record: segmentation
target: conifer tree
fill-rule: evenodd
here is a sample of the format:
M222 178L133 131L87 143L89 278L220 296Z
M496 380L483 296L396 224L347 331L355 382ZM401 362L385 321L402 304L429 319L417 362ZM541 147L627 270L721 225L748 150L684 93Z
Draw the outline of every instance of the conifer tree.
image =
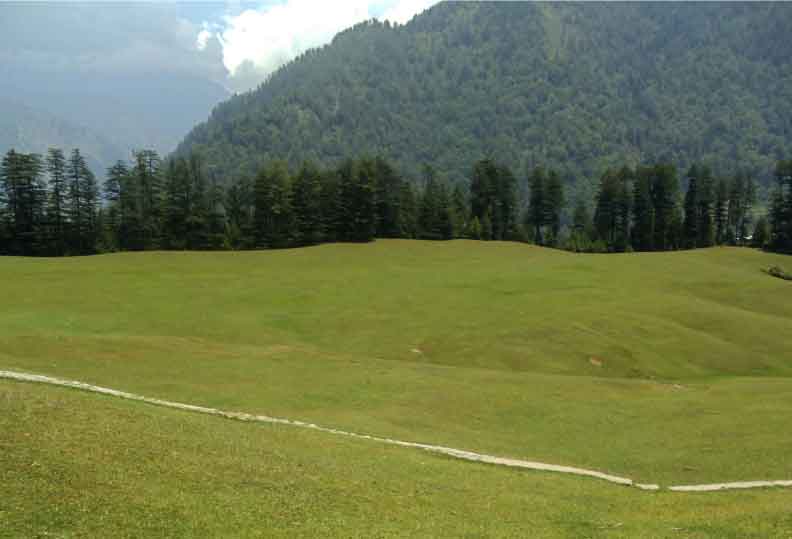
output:
M49 184L49 198L47 212L47 217L50 224L52 243L52 253L56 256L63 256L66 252L68 241L67 227L68 223L66 161L62 149L50 148L47 154L46 162Z
M290 246L293 239L293 215L291 203L291 184L287 164L283 161L273 161L264 167L256 177L255 188L255 226L257 242L257 246L263 248L281 248Z
M589 250L591 242L592 220L587 205L582 197L578 197L573 214L572 230L570 236L570 247L576 252L584 252Z
M132 175L136 181L136 187L139 212L139 231L141 235L140 241L143 249L155 249L160 246L162 230L163 188L161 165L161 160L157 152L149 149L133 153L135 164Z
M469 219L469 203L466 195L461 185L458 182L454 187L452 195L451 207L453 218L453 226L457 237L461 236L468 227Z
M729 189L728 182L722 178L717 181L714 211L715 227L715 244L722 245L727 242L728 236L728 221Z
M714 211L715 199L714 193L715 189L714 182L710 169L703 165L700 169L700 179L697 196L698 218L697 232L698 233L696 245L699 247L710 247L714 245L715 241Z
M122 248L121 235L121 227L123 220L123 208L121 203L122 191L122 185L128 180L129 170L125 162L120 160L107 170L106 177L103 187L103 196L106 206L103 223L106 231L106 235L105 248L109 250L115 250Z
M533 170L528 182L530 193L528 210L526 216L526 223L533 232L532 236L534 241L537 245L542 245L544 241L543 233L545 200L546 186L546 174L543 168L538 167Z
M688 185L684 201L684 246L689 249L697 248L699 236L698 230L699 220L698 190L699 174L698 165L692 165L688 172Z
M549 234L546 235L546 245L556 245L559 238L561 223L561 216L565 203L563 186L559 174L554 170L550 170L546 180L543 212L543 222L549 229Z
M651 168L650 176L651 180L651 198L654 211L654 249L663 251L674 248L677 242L677 232L674 225L677 218L679 184L675 167L667 164L660 164Z
M347 211L346 216L350 224L348 239L357 242L369 242L375 238L377 221L376 210L376 168L373 160L366 158L353 165L353 173L351 177L351 182L347 184L347 189L344 190L347 203Z
M251 182L246 178L240 178L232 184L226 192L225 205L227 218L226 229L226 240L227 248L234 249L252 248L255 243L253 236L253 191Z
M293 205L295 221L295 240L297 245L313 245L322 242L321 173L313 163L305 162L301 167L294 181L293 190Z
M632 241L633 249L637 251L648 251L653 250L654 246L655 228L655 212L652 200L651 187L652 169L648 167L639 167L636 173L636 180L634 186L633 218L634 220L633 226Z

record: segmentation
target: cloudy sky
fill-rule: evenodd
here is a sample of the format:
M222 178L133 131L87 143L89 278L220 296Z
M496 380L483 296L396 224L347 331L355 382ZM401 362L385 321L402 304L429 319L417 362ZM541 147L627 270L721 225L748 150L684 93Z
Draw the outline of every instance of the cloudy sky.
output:
M404 24L417 14L434 4L438 0L278 0L172 3L134 3L106 0L102 2L26 2L0 3L0 75L22 69L46 71L90 72L95 75L173 73L211 79L234 91L245 91L263 81L273 70L308 49L328 43L337 32L362 21L375 18Z

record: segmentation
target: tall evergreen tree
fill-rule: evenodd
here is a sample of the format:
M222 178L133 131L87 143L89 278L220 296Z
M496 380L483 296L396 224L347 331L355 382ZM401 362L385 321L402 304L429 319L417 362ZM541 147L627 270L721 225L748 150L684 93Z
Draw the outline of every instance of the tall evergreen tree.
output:
M698 247L710 247L714 245L715 241L714 207L715 205L715 187L714 180L710 168L702 165L699 169L700 173L700 179L697 196L698 220L697 230L698 234L696 243Z
M256 177L255 188L255 228L258 247L267 248L281 248L290 246L293 240L293 214L291 202L291 181L286 163L282 161L273 161L264 167Z
M633 216L634 222L633 222L632 245L634 250L639 251L650 251L654 249L655 227L655 211L652 199L651 183L652 181L652 169L648 167L639 167L636 172L636 180L634 184Z
M620 178L611 170L607 170L600 179L600 185L596 200L596 205L594 217L594 222L597 238L604 241L611 251L616 248L616 242L620 217L621 217L620 198L620 192L622 187ZM581 209L579 200L577 210Z
M294 211L296 243L300 245L312 245L322 241L321 174L317 167L312 163L304 162L295 178L293 188L293 207Z
M699 218L698 192L699 172L698 165L692 165L687 174L688 185L684 201L684 247L691 249L697 247L699 238L698 228L700 219Z
M546 188L546 173L543 168L537 167L532 172L528 180L529 188L529 203L525 221L532 231L533 241L538 245L542 245L544 241L543 233L545 200Z
M771 249L781 252L788 253L792 252L792 160L790 161L780 161L777 165L775 172L776 185L771 200L771 206L769 216L772 230L770 245Z
M720 178L717 182L716 188L714 212L715 226L715 244L722 245L728 241L728 226L729 186L727 180Z
M52 253L56 256L63 256L66 252L68 241L68 233L67 229L68 221L67 194L66 159L62 150L55 148L49 148L47 155L46 162L49 184L49 198L47 212L47 217L50 224L52 244Z
M115 250L122 248L121 233L121 228L123 220L123 208L121 203L122 191L122 185L128 180L129 170L125 162L120 160L107 170L105 181L103 185L103 198L106 205L104 217L104 226L106 233L105 248L109 250Z
M545 234L546 244L551 245L556 245L559 238L561 226L561 217L565 202L563 186L560 176L555 170L550 170L546 179L543 213L543 222L549 229L549 233Z
M353 171L346 184L342 185L346 206L346 217L349 222L347 241L366 242L371 241L375 238L377 222L376 209L376 167L373 160L366 158L353 165Z
M233 183L226 192L225 203L227 219L226 242L229 249L251 248L255 243L253 236L253 224L254 208L252 183L246 178L241 178Z
M139 212L139 230L141 234L142 249L155 249L160 247L162 230L163 186L161 160L157 152L150 150L142 150L133 154L135 163L132 175L136 181L136 187Z
M9 239L6 249L10 254L29 256L46 254L47 250L45 213L46 195L45 185L41 176L42 168L41 156L34 154L23 154L10 149L0 165L0 182L3 186L6 218L6 233Z
M594 227L590 213L585 201L582 197L578 197L573 214L572 228L570 236L569 247L576 252L584 252L589 250L592 242L592 231Z
M679 184L675 167L667 164L660 164L651 168L651 198L654 211L654 249L661 250L667 250L675 247L678 239L674 224L678 218L676 214L678 209Z
M440 228L440 183L436 176L433 168L429 166L424 166L424 185L420 203L419 219L420 237L424 239L431 239L436 240L441 239L442 235Z

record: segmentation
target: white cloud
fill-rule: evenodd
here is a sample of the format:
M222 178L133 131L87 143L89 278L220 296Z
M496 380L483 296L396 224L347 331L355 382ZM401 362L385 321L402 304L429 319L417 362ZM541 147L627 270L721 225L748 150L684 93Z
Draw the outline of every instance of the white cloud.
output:
M196 38L196 47L202 51L210 40L215 37L222 47L223 63L228 71L232 86L248 88L306 50L328 44L337 33L358 23L373 18L404 24L417 14L435 4L439 0L346 0L340 1L287 0L275 5L265 5L257 9L249 9L225 16L220 24L206 23ZM251 67L258 76L251 78ZM234 78L238 76L240 80L235 85Z

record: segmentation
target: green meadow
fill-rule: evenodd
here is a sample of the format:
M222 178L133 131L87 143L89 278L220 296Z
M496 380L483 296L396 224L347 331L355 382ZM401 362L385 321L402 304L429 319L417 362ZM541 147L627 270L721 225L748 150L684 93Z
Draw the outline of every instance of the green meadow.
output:
M745 480L792 479L792 284L760 271L774 265L792 269L792 258L735 248L618 255L578 255L519 244L488 242L425 242L393 240L278 251L230 253L131 253L67 259L0 258L0 369L59 376L169 400L301 420L357 432L558 464L586 467L662 486ZM592 480L467 463L412 450L280 426L243 424L63 389L0 381L0 537L187 536L245 537L296 536L381 537L792 537L792 491L777 489L707 494L649 493Z

